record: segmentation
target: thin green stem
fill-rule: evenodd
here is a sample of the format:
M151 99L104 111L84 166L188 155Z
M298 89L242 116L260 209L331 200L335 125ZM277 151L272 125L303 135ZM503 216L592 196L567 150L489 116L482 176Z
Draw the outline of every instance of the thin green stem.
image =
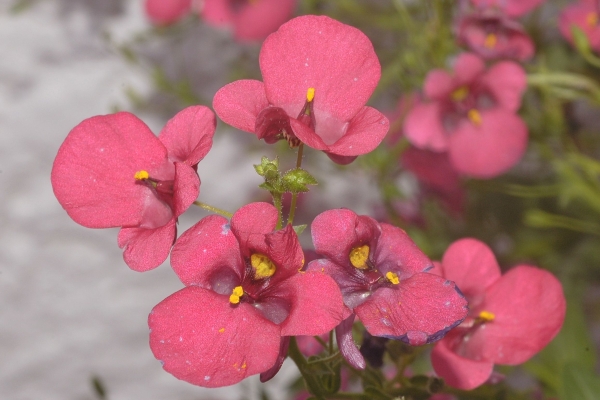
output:
M201 202L199 201L194 201L194 205L198 206L204 209L223 216L227 218L231 218L233 214L229 212L209 205Z
M271 192L272 197L275 208L278 210L278 217L276 227L275 229L278 230L282 229L282 195L281 193Z
M288 218L288 225L292 225L294 220L297 202L298 193L293 193ZM303 154L303 143L301 143L298 148L298 154L297 158L296 167L297 169L301 167Z

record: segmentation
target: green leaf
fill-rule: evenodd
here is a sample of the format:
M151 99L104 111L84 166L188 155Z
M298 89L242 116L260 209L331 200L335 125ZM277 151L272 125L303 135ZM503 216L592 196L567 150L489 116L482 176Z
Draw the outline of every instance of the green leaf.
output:
M300 168L297 168L286 172L282 177L282 182L287 191L292 193L309 192L307 185L317 185L318 183L316 179L309 173L307 171Z
M591 368L586 368L581 365L574 363L565 364L561 378L563 383L559 396L560 400L597 400L600 396L600 376L594 373Z

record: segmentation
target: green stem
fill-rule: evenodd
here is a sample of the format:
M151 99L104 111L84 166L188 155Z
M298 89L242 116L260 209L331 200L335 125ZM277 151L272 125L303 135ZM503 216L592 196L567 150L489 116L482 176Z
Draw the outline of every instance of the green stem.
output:
M282 229L282 195L281 193L271 192L271 193L273 200L274 205L278 211L278 216L277 223L275 229L278 230Z
M223 216L227 218L231 218L233 214L229 212L209 205L201 202L199 201L194 201L194 205L198 206L204 209L215 213Z
M293 193L288 218L288 225L292 225L295 215L297 201L298 193ZM297 158L296 167L297 169L301 167L302 162L303 150L303 143L301 143L298 148L298 154Z

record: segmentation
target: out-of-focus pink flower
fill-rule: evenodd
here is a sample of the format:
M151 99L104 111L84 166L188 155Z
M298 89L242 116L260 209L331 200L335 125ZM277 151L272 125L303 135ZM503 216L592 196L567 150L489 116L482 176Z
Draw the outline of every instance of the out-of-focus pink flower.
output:
M229 84L220 89L214 97L213 106L218 116L225 122L244 131L252 133L269 144L285 138L293 147L303 143L315 149L324 151L333 161L343 164L351 162L359 155L368 153L380 144L389 128L389 120L378 111L365 105L375 88L380 76L380 64L369 39L357 29L324 16L309 15L292 19L265 40L261 50L259 60L264 82L253 80L240 80Z
M339 288L329 276L314 272L298 272L304 265L303 253L293 228L288 225L285 229L274 231L278 215L276 208L267 203L251 203L238 210L230 221L220 216L207 216L182 235L174 246L171 256L172 267L186 287L165 299L154 308L149 317L150 346L156 358L162 361L165 370L179 379L204 387L218 387L234 384L248 376L260 373L263 381L275 375L286 357L290 335L320 335L333 329L346 314Z
M192 4L192 0L145 0L145 8L146 14L151 21L153 23L157 25L168 25L177 22L191 11Z
M600 6L598 2L594 0L583 0L574 4L570 4L563 9L559 17L559 28L564 37L573 43L572 27L574 26L581 29L587 37L591 48L600 52Z
M433 274L423 273L432 267L432 263L418 248L402 229L384 223L380 224L368 216L360 216L347 209L327 210L316 217L311 226L311 230L315 251L326 258L312 261L306 270L320 272L330 275L339 285L346 305L353 313L336 328L338 347L347 360L356 368L365 368L365 360L356 347L351 334L351 328L356 314L371 335L400 340L413 345L419 345L439 340L449 330L460 323L467 314L466 300L456 289L454 283Z
M510 58L522 61L530 59L533 55L535 50L533 41L525 31L520 23L508 17L503 13L494 9L484 9L482 10L462 15L459 20L457 26L459 42L464 45L477 54L486 59Z
M157 267L166 259L175 239L177 218L195 201L199 193L200 182L195 167L210 150L216 123L215 115L206 107L196 106L184 109L169 121L157 138L144 123L132 114L126 112L89 118L78 125L70 132L59 150L53 166L51 177L54 192L59 202L75 222L90 228L122 227L118 236L119 247L124 248L124 260L132 270L144 271Z
M296 6L297 0L204 0L201 7L201 14L203 19L208 23L215 26L228 26L232 27L235 39L239 41L253 41L262 40L270 34L278 29L280 25L287 21L293 13Z
M462 239L452 244L446 251L440 264L432 271L454 281L469 301L469 315L461 325L451 331L434 347L431 358L434 369L450 386L470 390L486 382L491 376L494 364L516 365L525 362L549 343L559 331L564 321L566 304L561 284L550 272L528 265L518 265L501 276L501 271L491 250L483 243L474 239Z
M516 113L521 103L521 96L526 87L526 76L524 70L516 63L509 61L498 62L487 70L482 59L471 53L463 53L456 59L453 74L439 69L428 72L423 89L429 101L416 105L409 113L404 122L404 131L408 139L417 147L439 152L448 151L453 168L463 174L481 178L488 178L496 176L511 168L520 160L526 149L528 132L526 125Z
M296 338L298 347L304 356L308 357L315 356L319 354L325 350L322 344L313 336L297 336ZM329 338L329 334L326 333L319 336L323 341L327 342Z
M541 4L545 2L545 0L471 0L471 3L477 7L483 9L496 9L501 11L511 17L519 17L529 12Z

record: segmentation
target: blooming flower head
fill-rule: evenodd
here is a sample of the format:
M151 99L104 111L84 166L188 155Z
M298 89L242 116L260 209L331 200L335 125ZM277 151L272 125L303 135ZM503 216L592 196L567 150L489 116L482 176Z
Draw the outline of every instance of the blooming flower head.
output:
M389 122L379 111L365 105L377 85L381 72L380 64L369 39L356 28L343 24L328 17L308 15L292 19L267 38L262 46L259 59L263 82L252 80L239 80L225 86L216 93L213 104L216 113L225 122L239 129L253 133L270 144L285 138L293 147L303 143L313 148L326 152L333 161L344 164L353 161L357 156L372 151L383 139L389 128Z
M527 143L527 126L516 114L521 102L521 96L526 87L526 76L524 70L516 63L509 61L498 62L487 70L482 59L472 53L463 53L456 59L453 74L437 69L429 72L424 83L424 92L429 101L416 105L409 113L404 122L404 130L408 139L417 147L440 152L448 151L453 166L459 173L481 178L488 178L501 174L516 164L524 153Z
M149 19L156 25L169 25L178 21L190 12L192 7L192 0L145 0L145 12Z
M596 0L583 0L573 4L570 4L563 9L559 17L559 28L564 37L573 43L573 38L572 27L576 27L582 30L587 37L591 48L600 52L600 6Z
M484 244L474 239L462 239L452 244L444 254L441 264L436 266L435 272L448 279L454 280L469 300L469 314L462 324L453 330L433 348L432 363L437 374L453 387L470 390L484 383L492 373L494 364L516 365L525 362L549 343L559 331L564 321L566 305L561 284L550 272L528 265L520 265L511 269L503 276L491 250Z
M513 18L523 16L541 4L545 2L545 0L471 0L471 3L477 7L483 9L495 9L500 11Z
M292 226L275 232L278 212L272 205L265 203L252 203L243 207L233 215L231 222L220 216L207 216L182 235L174 246L171 256L172 267L186 287L165 299L154 308L149 317L150 335L150 346L156 358L162 361L164 369L178 378L199 386L216 387L234 384L248 376L260 373L263 380L270 378L277 372L286 355L289 336L302 335L319 335L334 328L345 316L341 295L335 282L327 276L317 273L299 271L304 265L303 253Z
M208 108L201 106L185 108L169 121L157 138L144 123L132 114L125 112L89 118L78 125L70 132L59 150L54 163L51 176L54 192L59 202L75 222L90 228L122 227L118 236L119 247L124 248L124 259L130 268L137 271L144 271L157 267L165 260L175 239L177 218L195 201L199 193L200 182L195 167L210 150L216 123L214 115Z
M401 340L412 345L420 345L438 340L449 330L460 323L467 314L467 302L452 282L432 274L424 273L433 266L431 261L422 253L403 230L385 223L380 224L368 216L360 216L347 209L328 210L316 217L311 226L311 231L316 252L326 258L310 262L308 269L330 275L340 287L345 304L353 313L336 330L339 349L355 367L364 368L364 360L352 341L350 329L356 314L371 335Z
M288 20L293 13L296 6L297 0L204 0L202 4L201 14L204 20L211 25L220 26L232 26L235 39L239 41L251 41L262 40L277 29L282 24Z

